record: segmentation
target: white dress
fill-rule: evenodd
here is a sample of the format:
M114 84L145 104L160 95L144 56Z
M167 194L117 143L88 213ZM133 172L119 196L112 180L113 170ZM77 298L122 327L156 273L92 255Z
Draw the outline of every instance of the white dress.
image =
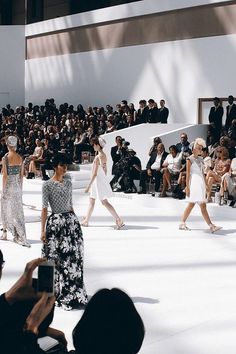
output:
M90 192L90 197L94 199L104 200L113 196L113 193L107 177L103 168L101 165L101 162L97 156L94 160L92 170L93 171L95 167L96 159L98 159L99 163L98 168L97 175L95 179L92 184Z
M190 186L189 184L190 193L189 197L186 198L186 201L192 203L205 203L206 201L206 188L203 169L204 167L203 157L199 157L195 158L193 155L188 158L189 159L191 163L190 172Z

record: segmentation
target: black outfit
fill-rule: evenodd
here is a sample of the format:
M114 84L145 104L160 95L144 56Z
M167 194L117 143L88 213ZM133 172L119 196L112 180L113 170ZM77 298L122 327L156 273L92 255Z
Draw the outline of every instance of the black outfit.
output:
M151 177L154 178L155 182L155 191L158 192L159 190L162 177L162 172L161 174L160 170L152 170L151 168L152 164L156 161L157 153L156 149L155 151L152 152L146 167L146 170L141 171L140 178L140 186L143 193L146 193L146 183L149 178L150 180L150 177L147 173L147 169L151 169L152 176ZM164 151L162 154L161 160L160 163L160 168L162 168L162 166L168 154L168 153Z
M222 128L222 119L224 111L222 106L217 106L219 107L212 106L214 107L211 107L209 115L209 123L214 123L216 129L218 134L218 137L220 137L220 133Z
M152 107L154 108L150 108L148 111L148 123L156 123L160 122L159 115L159 111L157 107Z
M140 180L141 164L141 163L140 159L136 156L133 156L129 158L128 163L127 180L125 184L125 192L129 193L133 192L137 192L136 185L135 187L134 180ZM137 165L138 169L135 168L134 165Z
M226 108L226 119L225 126L227 130L231 125L233 119L236 119L236 104L232 104L232 106L228 105Z
M1 348L4 354L28 354L32 353L37 354L45 354L44 350L41 350L37 342L38 336L32 333L28 332L24 332L23 328L25 323L26 319L30 313L36 301L27 301L15 303L14 305L9 305L5 298L5 294L0 295L0 311L1 315L0 328L0 338ZM39 327L39 336L44 336L46 330L52 321L53 320L54 308L53 309Z
M113 162L112 169L112 175L114 175L115 164L120 160L122 156L122 152L120 148L120 150L118 150L118 146L113 146L111 149L111 157Z
M164 108L160 108L159 111L159 121L164 124L168 123L167 122L167 121L169 114L169 109L166 107L162 107Z
M147 123L149 116L149 110L148 106L147 106L142 109L138 109L137 113L136 124Z
M52 164L52 159L54 154L52 150L46 149L48 150L44 150L43 155L44 164L41 164L40 166L42 174L42 179L45 180L49 179L49 178L46 173L46 170L54 170L54 168Z

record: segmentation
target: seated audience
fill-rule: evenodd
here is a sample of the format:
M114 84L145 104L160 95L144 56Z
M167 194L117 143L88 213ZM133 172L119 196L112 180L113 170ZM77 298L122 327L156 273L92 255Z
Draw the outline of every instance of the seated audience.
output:
M180 172L182 172L185 167L185 166L182 165L183 156L183 152L178 152L177 148L174 144L169 147L169 152L170 152L163 163L163 170L162 168L163 176L163 186L162 191L160 195L160 197L166 197L166 194L167 188L170 192L171 188L171 178L173 177L178 179Z
M213 170L209 170L206 177L206 180L208 188L207 198L208 202L211 202L211 193L212 185L215 184L221 184L223 175L229 171L230 165L231 160L230 162L228 151L225 147L218 147L216 150L216 158L213 162L214 168L213 166Z
M155 187L155 191L158 192L159 190L162 179L162 173L161 171L163 167L163 164L168 154L166 153L165 149L164 144L160 143L157 146L154 139L154 145L149 159L145 170L141 171L140 180L140 189L139 194L145 193L147 192L146 185L147 181L149 181L151 177L152 178L154 179Z
M189 156L191 153L190 143L188 141L188 137L186 133L181 133L180 140L180 142L176 144L177 151L180 153L180 152L184 153L183 155L184 157L186 153L186 156Z
M230 167L229 172L225 173L222 177L221 188L221 197L227 202L228 197L229 198L231 199L230 206L234 206L236 202L236 158L232 159Z
M206 147L202 148L202 154L204 165L203 164L204 174L207 175L208 171L210 171L212 167L212 160L210 156L209 157L208 149L209 148Z
M27 178L30 179L34 178L36 174L36 162L42 160L44 149L43 149L41 141L38 139L36 139L36 146L33 154L29 156L30 163L29 164L29 170Z

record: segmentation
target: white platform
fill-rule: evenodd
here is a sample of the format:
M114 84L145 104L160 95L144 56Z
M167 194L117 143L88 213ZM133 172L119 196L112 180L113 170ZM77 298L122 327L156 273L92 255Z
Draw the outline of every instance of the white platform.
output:
M220 207L213 204L209 206L209 212L215 222L224 228L216 235L210 234L201 217L197 206L189 220L192 232L178 231L179 220L186 202L165 198L161 199L140 195L118 195L110 200L123 218L127 226L121 232L113 229L114 221L101 204L97 204L89 228L84 228L85 258L85 283L90 296L103 287L119 287L126 290L132 298L145 323L146 335L141 354L216 354L220 353L235 354L236 302L235 303L236 285L235 277L236 269L236 210L228 207ZM11 242L0 241L0 245L6 261L3 277L0 284L2 292L8 289L20 275L27 261L39 256L41 251L40 234L41 180L35 180L24 183L24 197L27 234L32 245L31 249L21 247ZM82 311L65 312L56 308L53 326L65 331L71 349L72 345L70 333L82 314ZM74 190L73 194L75 210L80 219L87 211L88 196L83 194L81 190Z

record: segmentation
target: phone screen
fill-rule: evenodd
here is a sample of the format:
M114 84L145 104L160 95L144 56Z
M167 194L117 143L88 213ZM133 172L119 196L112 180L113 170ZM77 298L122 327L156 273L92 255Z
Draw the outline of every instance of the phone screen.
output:
M41 292L46 292L52 294L54 293L54 265L50 264L43 264L38 266L38 291Z

